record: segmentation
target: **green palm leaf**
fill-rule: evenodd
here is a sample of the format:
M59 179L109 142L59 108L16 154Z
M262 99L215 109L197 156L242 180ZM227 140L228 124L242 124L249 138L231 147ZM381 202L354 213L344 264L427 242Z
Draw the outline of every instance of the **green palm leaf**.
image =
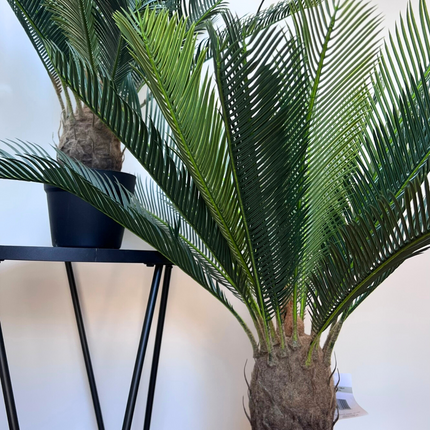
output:
M124 0L115 1L95 0L92 12L95 18L94 30L98 41L98 60L106 74L117 85L118 91L125 100L139 113L140 107L138 92L144 84L144 81L135 70L135 66L129 53L126 45L113 19L113 13L117 10L128 7L128 2Z
M399 195L415 175L427 175L429 168L430 142L427 132L429 125L430 103L430 96L425 76L422 73L420 82L410 81L410 87L405 89L401 95L396 101L399 107L390 113L379 114L383 119L368 133L361 138L363 151L359 161L360 168L356 172L351 182L351 187L354 191L351 203L355 213L359 213L363 208L375 202L376 196L383 193L387 199L390 193Z
M233 285L237 288L242 288L243 269L237 266L226 241L223 237L217 224L212 217L193 179L175 154L164 141L158 130L150 123L148 128L144 123L140 114L136 113L116 91L116 86L107 78L100 79L88 66L76 59L67 59L53 47L52 52L53 62L67 83L83 100L112 130L154 179L181 214L186 222L190 224L199 236L203 238L208 247L216 258L217 263L227 274ZM208 236L207 232L213 233Z
M143 15L116 15L116 20L132 50L132 55L145 73L148 85L173 133L179 156L189 172L219 227L226 238L235 257L241 265L243 270L248 271L249 252L244 238L239 209L235 206L237 199L233 182L225 135L221 116L218 114L215 96L209 85L208 78L201 79L204 54L194 65L194 53L196 41L193 27L188 31L186 21L174 17L170 19L167 13L156 14L147 9Z
M227 35L219 40L214 30L210 31L216 79L221 99L223 114L227 124L227 136L235 180L249 248L251 252L251 264L258 281L256 293L264 315L269 319L283 309L295 282L295 270L300 259L302 246L301 238L305 214L299 203L303 195L305 171L303 162L308 142L306 99L309 92L309 81L303 73L303 52L294 39L288 40L280 30L272 29L256 32L248 39L239 22L227 18Z
M428 160L430 153L430 143L427 136L429 112L428 73L430 69L430 36L429 17L425 2L419 4L420 16L418 22L415 18L412 8L409 6L406 20L400 20L401 31L396 30L396 37L390 37L391 44L386 44L373 80L372 110L368 118L368 133L362 136L360 144L362 148L360 158L362 162L355 181L360 186L365 200L371 202L377 194L391 192L398 196L414 175L428 173ZM359 210L360 201L354 205L357 212Z
M427 177L422 178L418 177L411 181L399 198L390 195L393 203L381 196L376 206L371 206L368 212L360 216L358 221L342 228L343 244L331 243L330 255L321 262L316 272L312 275L310 288L311 298L310 310L312 317L314 336L318 336L345 311L349 315L359 304L366 297L402 263L430 246L430 213L428 209L430 200L430 185Z
M145 207L150 207L152 212L161 219L168 225L178 225L181 233L190 245L197 249L207 258L217 266L224 276L234 288L231 291L238 299L245 302L250 305L253 300L247 287L246 275L240 267L235 268L236 272L234 279L231 278L231 270L228 274L224 268L217 260L215 256L225 254L223 261L231 261L232 257L229 248L225 248L216 239L207 241L207 238L217 231L212 229L204 230L207 226L200 229L200 236L196 231L180 213L173 204L160 187L151 181L147 185L145 192L141 192L141 201L145 201ZM152 122L169 149L171 149L170 155L178 169L186 169L179 156L177 156L178 151L174 139L172 138L173 134L164 117L152 94L148 91L147 97L143 107L143 117L145 121ZM213 254L209 246L217 246Z
M374 9L364 2L329 0L314 7L305 8L309 3L299 1L294 8L293 18L295 30L306 50L308 60L306 65L312 84L309 100L307 116L310 123L310 145L306 155L308 192L303 203L307 205L309 217L306 228L305 255L301 269L302 281L312 272L315 263L328 249L323 245L327 240L337 236L338 227L345 223L344 211L348 208L347 195L344 178L355 168L354 160L358 154L357 136L361 133L368 109L367 93L365 83L372 70L377 51L377 32L380 19L374 16ZM305 302L303 293L301 311L303 316Z
M133 10L144 10L145 6L159 11L166 9L181 16L186 17L188 25L194 24L194 32L201 32L205 27L207 21L214 19L226 8L222 0L194 0L189 2L179 1L171 1L151 0L138 4L129 4L124 0L117 2L108 2L100 0L94 0L97 5L94 12L101 16L97 21L96 30L100 27L99 35L101 52L101 56L106 58L105 62L109 67L109 75L117 83L120 94L124 97L128 94L135 97L127 100L129 104L138 107L139 103L136 92L140 90L145 83L144 73L132 59L126 42L121 36L119 28L112 19L105 19L113 17L114 11L128 10L129 6ZM115 58L111 57L115 53ZM113 3L111 7L109 3Z
M113 15L116 11L127 10L129 8L143 8L144 6L154 8L158 8L162 7L157 0L149 0L141 4L124 0L94 0L94 4L93 13L95 17L95 29L97 37L99 41L99 57L104 69L106 75L115 82L122 97L138 112L140 111L140 104L138 96L138 91L143 87L145 80L137 70L137 66L134 62L129 52L127 45L122 37L119 29L113 19Z
M430 106L430 94L427 73L430 63L428 52L430 31L429 24L429 16L424 2L419 2L420 18L416 21L411 7L409 7L406 20L401 20L400 25L401 31L396 30L396 37L390 37L390 44L386 44L373 77L373 92L369 104L372 109L367 118L367 127L359 138L359 154L351 165L350 174L343 176L344 188L348 192L344 202L348 210L339 211L337 217L341 220L367 219L367 224L379 229L380 221L373 212L382 205L399 205L396 198L401 199L411 182L425 184L429 168L430 143L428 137ZM416 249L409 244L410 238L405 236L405 243L398 245L405 247L400 257L393 257L393 265L387 266L371 284L363 283L354 295L347 294L348 300L337 305L318 296L318 288L314 290L312 303L326 303L316 313L329 315L343 313L343 320L403 261L401 257L410 249L413 256ZM315 324L317 332L321 332L333 320L331 316ZM349 251L336 250L344 262L350 261ZM416 214L419 207L424 211L424 202L428 204L417 191L422 206L413 206ZM410 211L408 217L401 223L411 223L412 215ZM349 292L352 284L343 283L341 288L345 288ZM393 216L402 217L399 208ZM344 242L345 238L338 234L339 243ZM373 213L374 219L370 222L368 213ZM409 231L403 226L406 236ZM421 243L417 238L419 249Z
M153 181L148 181L145 187L138 183L136 195L139 200L144 206L148 210L162 223L167 227L170 226L176 230L178 235L181 236L194 251L197 256L205 261L205 265L213 266L211 276L224 286L230 290L236 298L243 302L250 304L252 299L246 286L246 275L243 273L241 279L238 272L234 280L230 278L230 276L220 264L215 256L223 251L220 249L216 249L214 254L205 241L181 215L164 193ZM226 258L231 257L229 253Z
M99 173L69 158L62 153L58 152L59 161L54 160L41 148L32 144L23 142L10 145L16 156L0 149L0 177L6 179L15 179L49 184L60 187L91 203L95 207L134 233L155 248L207 290L232 312L246 331L252 343L256 347L252 334L226 298L218 283L219 280L223 285L228 285L222 274L185 240L178 230L172 228L144 206L137 196L130 194L125 188L119 187Z
M123 8L128 8L130 2L123 0L77 0L73 2L65 1L46 1L8 0L12 8L39 55L54 85L58 95L62 89L62 84L49 57L48 48L54 44L65 56L70 54L86 60L94 68L101 68L105 74L113 79L122 95L135 110L139 111L139 102L137 91L142 87L144 80L136 71L126 45L112 17L114 12Z
M101 66L100 57L100 46L95 26L96 24L93 12L94 4L94 0L46 0L47 9L52 12L52 18L62 29L67 38L67 41L72 50L76 52L80 57L85 59L94 70Z

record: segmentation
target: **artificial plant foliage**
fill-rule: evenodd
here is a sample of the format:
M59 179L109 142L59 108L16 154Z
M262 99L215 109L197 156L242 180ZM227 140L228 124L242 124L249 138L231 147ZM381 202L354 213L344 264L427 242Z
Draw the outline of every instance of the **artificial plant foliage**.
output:
M185 8L184 2L156 0L139 1L117 0L62 0L56 1L46 0L7 0L36 50L52 81L60 104L61 112L59 139L58 146L62 151L90 167L101 169L122 170L123 154L119 140L100 122L96 120L92 113L67 84L65 79L57 73L51 61L50 51L55 48L70 58L79 59L114 83L117 91L137 113L141 115L140 103L138 93L145 81L137 66L132 60L127 45L113 19L113 12L130 8L134 11L149 8L179 14L195 24L196 32L208 20L214 18L225 9L221 0L194 0Z
M65 47L47 33L41 39L50 73L62 80L114 133L149 173L153 181L139 185L136 195L115 191L108 180L60 154L58 162L36 146L16 142L0 153L0 177L53 184L78 195L147 241L216 297L233 313L250 339L258 365L250 389L251 421L253 429L290 429L297 414L302 429L329 428L333 425L333 386L317 392L329 399L324 401L310 389L296 390L303 401L301 409L293 402L286 407L284 393L278 395L283 403L269 409L262 399L269 386L277 390L272 371L260 360L269 360L274 369L281 359L290 359L295 372L303 372L296 383L307 385L306 369L318 368L319 381L330 380L330 356L341 328L348 316L405 260L423 251L430 243L429 127L430 99L429 81L430 20L425 1L420 1L417 16L410 6L393 35L380 48L379 37L380 18L368 3L356 0L328 0L321 2L301 1L283 3L242 20L225 11L225 3L203 1L189 6L182 2L157 2L114 11L110 22L120 34L130 70L129 85L145 85L143 115L115 77L123 68L108 68L106 48L98 63L93 62L79 40L83 33L66 33L67 40L77 39ZM244 303L254 327L249 327L225 297L224 288ZM311 320L311 332L305 335L301 320L306 316ZM216 12L224 19L217 25L205 20ZM318 342L325 330L330 331L323 349ZM282 25L270 25L290 14L292 19ZM275 407L282 408L285 420L280 420ZM208 33L202 42L198 36L204 30Z

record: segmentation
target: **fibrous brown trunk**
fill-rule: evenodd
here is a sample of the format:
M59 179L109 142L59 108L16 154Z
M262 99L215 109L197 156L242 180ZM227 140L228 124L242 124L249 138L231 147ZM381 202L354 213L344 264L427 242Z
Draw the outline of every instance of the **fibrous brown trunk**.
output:
M270 357L267 353L256 358L249 391L249 401L252 430L332 430L336 405L335 391L331 375L330 365L324 360L322 349L316 346L313 356L312 364L305 366L306 358L311 336L301 335L299 344L294 344L290 341L283 351L279 346L275 346Z
M105 170L111 170L120 171L122 166L123 156L120 145L120 141L100 119L92 113L88 107L84 106L80 111L77 111L75 115L67 118L63 124L63 132L60 138L58 148L69 156L78 160L88 167Z

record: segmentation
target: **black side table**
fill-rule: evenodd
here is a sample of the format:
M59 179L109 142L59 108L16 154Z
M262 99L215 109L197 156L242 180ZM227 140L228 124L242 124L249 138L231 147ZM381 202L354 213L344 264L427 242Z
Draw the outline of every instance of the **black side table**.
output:
M35 261L56 261L65 263L70 290L91 393L98 430L104 430L104 424L84 326L78 294L71 262L121 263L139 263L154 267L154 272L146 311L141 334L125 412L122 430L130 430L132 422L143 365L157 296L162 275L163 268L165 268L152 364L149 385L144 425L144 430L149 430L152 412L156 380L167 302L172 267L172 263L156 251L120 250L84 248L37 247L15 246L0 246L0 262L6 260ZM19 430L19 423L13 393L3 336L0 323L0 375L8 421L10 430Z

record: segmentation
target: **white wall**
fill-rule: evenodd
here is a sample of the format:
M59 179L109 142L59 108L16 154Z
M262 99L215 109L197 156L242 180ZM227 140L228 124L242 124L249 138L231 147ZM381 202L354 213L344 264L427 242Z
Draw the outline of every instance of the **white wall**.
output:
M339 430L428 429L430 425L427 409L430 399L430 371L427 364L430 351L429 283L426 268L430 262L428 253L405 264L373 294L347 322L336 348L339 371L352 373L357 400L370 413L366 417L339 422ZM43 263L5 262L0 264L0 320L3 327L22 430L91 430L95 425L64 268L61 263ZM251 350L247 340L233 318L204 291L178 270L174 268L153 417L153 430L250 430L242 409L242 397L247 395L242 371L248 359L248 371L252 366ZM152 270L137 266L76 264L76 271L99 390L107 430L120 429ZM48 146L57 140L59 113L56 98L39 60L4 0L0 4L0 138L20 138ZM44 193L40 185L0 181L0 244L17 245L50 245ZM391 25L399 10L405 7L406 0L376 2ZM260 1L234 0L233 6L240 14L256 9ZM144 389L137 405L133 429L142 428L144 409ZM141 248L143 244L127 234L124 247ZM4 408L0 406L0 430L8 429ZM136 167L129 156L125 171L136 172ZM142 388L146 387L148 372L145 371Z

